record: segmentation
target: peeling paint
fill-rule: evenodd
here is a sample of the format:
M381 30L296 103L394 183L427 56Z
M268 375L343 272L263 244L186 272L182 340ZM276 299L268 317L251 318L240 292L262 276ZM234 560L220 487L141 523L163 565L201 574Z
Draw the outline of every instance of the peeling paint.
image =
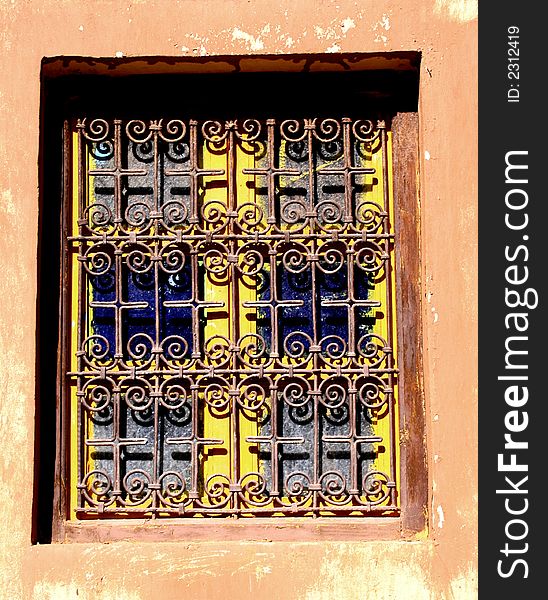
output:
M192 47L183 46L181 50L184 53L188 52L191 50L193 55L198 56L205 56L209 53L206 46L209 42L209 38L195 33L188 34L188 32L185 37L196 42L191 45Z
M16 215L16 208L14 203L12 194L11 189L7 189L2 192L2 207L5 214L10 215Z
M438 505L437 509L438 519L437 525L439 529L443 528L443 527L445 520L444 513L443 509L441 505Z
M387 32L391 29L390 19L388 14L383 14L381 18L372 28L372 29L376 34L374 41L377 42L381 42L386 45L389 40L388 36L382 32Z
M35 584L32 597L33 600L74 600L79 597L84 598L90 598L89 590L81 589L74 583L53 583L40 581ZM129 592L125 590L115 591L110 589L104 593L95 589L92 597L96 600L141 600L141 596L134 592Z
M427 574L413 563L413 559L400 563L396 570L387 563L393 564L381 550L375 545L369 547L364 557L364 550L356 549L350 544L340 544L327 551L320 568L320 574L313 586L309 588L304 596L304 600L331 600L335 598L348 599L364 598L363 580L345 576L352 569L351 565L363 564L364 560L370 560L370 574L367 579L367 597L386 600L400 598L404 589L406 600L432 600L431 587L427 580ZM409 545L409 551L413 556L413 549Z
M272 573L272 567L270 566L257 566L255 570L255 574L257 581L259 581L264 577Z
M348 17L337 23L337 20L332 20L330 24L326 26L314 25L314 33L318 39L329 40L339 40L345 37L349 30L356 27L355 21L350 17ZM360 18L363 16L359 13L355 18Z
M259 37L255 37L252 35L238 28L234 28L232 31L232 41L241 41L245 43L249 50L257 51L260 50L264 50L264 43Z
M478 15L478 0L436 0L434 8L434 12L447 17L453 21L460 22L467 22L476 19Z
M345 34L351 29L356 27L355 22L349 17L347 17L347 18L343 20L341 24L341 28L343 35Z
M381 42L385 44L385 46L388 42L388 37L382 34L377 34L375 37L374 41L377 42Z
M391 26L390 23L389 16L386 14L384 14L379 22L380 25L387 31L389 30Z

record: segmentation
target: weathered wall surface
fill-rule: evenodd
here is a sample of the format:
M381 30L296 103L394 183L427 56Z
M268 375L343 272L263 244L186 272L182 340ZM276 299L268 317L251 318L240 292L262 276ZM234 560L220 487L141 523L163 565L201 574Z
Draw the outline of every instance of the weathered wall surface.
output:
M476 330L477 68L477 6L475 0L365 0L281 1L259 0L0 0L0 327L0 445L0 541L0 598L126 600L201 598L376 599L470 599L476 597L477 471L476 390ZM35 371L36 256L38 213L38 156L41 59L45 56L188 56L338 52L385 52L417 49L423 53L419 101L420 121L423 278L420 291L424 302L425 381L430 482L430 532L422 539L410 542L189 542L31 545Z

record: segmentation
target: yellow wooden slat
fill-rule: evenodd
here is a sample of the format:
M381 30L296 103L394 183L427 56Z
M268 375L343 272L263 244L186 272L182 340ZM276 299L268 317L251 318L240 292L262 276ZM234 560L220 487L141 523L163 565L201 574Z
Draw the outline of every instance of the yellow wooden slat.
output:
M71 261L71 331L70 368L73 372L78 370L78 363L76 352L81 349L78 346L78 321L81 320L82 340L95 333L92 329L92 310L89 305L93 299L93 292L88 276L77 259L78 249L74 248L70 251ZM93 439L93 423L85 412L82 418L81 429L81 439L78 439L78 416L80 409L79 401L76 395L77 387L76 378L70 382L70 421L71 425L70 440L70 498L69 502L70 512L70 518L74 518L75 511L77 507L77 486L79 482L78 469L78 458L81 446L85 439ZM94 177L88 176L88 171L96 167L95 159L90 153L84 139L79 140L78 132L72 132L72 215L71 235L75 236L79 235L79 143L84 144L83 187L86 191L86 206L82 206L82 211L95 203ZM95 461L92 456L93 450L92 446L84 446L82 472L87 474L95 468ZM82 305L82 314L78 315L79 283L79 268L83 273L82 279L86 294L86 305Z
M231 441L230 415L229 410L217 411L206 405L203 396L199 400L203 408L203 436L225 440L223 446L205 446L203 450L203 479L204 485L215 473L220 473L230 476L231 468ZM223 302L224 307L206 309L204 333L203 339L206 347L209 340L215 336L230 338L230 282L228 276L228 271L219 276L213 274L203 269L199 269L204 277L204 301ZM207 203L212 200L217 200L226 206L228 202L228 180L225 176L223 187L219 185L220 177L208 176L202 178L203 193L199 204L207 210ZM205 143L202 150L203 169L221 169L228 173L228 163L226 151L214 151ZM215 187L210 184L216 182Z
M396 262L393 249L391 255L391 263L392 267L390 275L390 283L392 291L393 304L391 313L392 317L392 333L393 337L392 342L394 361L394 367L397 367L398 347L398 343L396 312ZM394 384L394 423L395 425L393 433L394 438L392 441L395 447L396 464L394 466L396 489L400 490L400 454L399 431L399 416L398 387ZM393 171L392 148L392 132L388 131L387 136L388 168L389 204L392 233L394 233L394 228L395 202L393 190ZM396 499L396 504L400 504L399 494Z
M70 451L69 486L70 490L69 499L69 518L73 518L75 509L77 505L78 461L78 400L76 394L76 380L72 379L69 384L70 388ZM73 249L70 253L71 263L71 293L70 316L71 329L69 354L70 358L70 368L73 372L77 370L77 360L76 353L78 341L77 337L78 321L79 317L78 312L78 271L77 250ZM78 174L78 163L79 159L78 148L78 133L72 132L72 165L71 230L72 235L78 235L78 191L79 187Z
M373 423L373 434L383 438L383 442L378 444L378 451L372 468L388 475L394 472L398 478L399 448L396 431L392 431L391 419L387 411L388 407L386 404L379 412L372 411ZM387 307L387 285L391 286L393 303L395 296L394 254L392 249L390 260L392 268L381 280L375 283L370 293L370 299L381 302L381 307L372 309L377 316L372 333L377 334L390 344L388 337L388 315L390 312L392 323L392 343L395 367L397 352L395 306ZM391 144L392 136L391 132L387 132L387 141L386 148L388 163L388 179L389 207L385 206L384 194L386 184L382 176L384 155L381 148L367 154L366 163L375 169L378 183L372 187L371 191L368 195L368 199L389 211L391 220L390 227L393 234L393 225L394 205L392 189L392 157ZM396 452L396 465L391 466L390 447L395 442ZM397 423L397 403L395 403L395 423ZM391 436L396 436L394 441Z
M247 334L255 334L257 330L257 309L253 307L244 308L244 303L255 301L257 297L257 277L253 275L248 275L240 278L238 285L238 295L239 299L238 306L231 309L231 318L238 318L240 339ZM241 207L245 204L255 204L257 201L254 188L251 184L254 180L254 175L246 175L242 173L243 169L253 169L255 165L255 146L244 141L236 145L235 151L236 161L236 181L237 207ZM257 412L253 411L240 411L239 430L240 470L242 474L259 471L257 445L247 442L245 438L258 435Z
M240 473L258 471L258 456L255 445L246 442L246 437L258 435L256 412L239 410L239 441L238 448L234 447L233 435L229 410L221 413L204 406L203 423L204 436L221 439L225 442L223 446L205 447L203 455L203 478L204 482L217 473L225 474L232 480L237 479L236 474L232 472L232 460L234 452L239 452ZM205 272L204 291L204 301L224 302L224 308L208 309L204 331L204 342L215 336L221 336L231 340L233 319L238 319L238 337L256 333L256 308L244 307L243 303L256 300L256 278L249 276L240 279L236 282L230 281L228 272L219 277ZM235 146L234 155L236 176L235 181L236 207L255 202L255 192L247 183L253 180L253 176L242 174L244 168L253 168L255 163L253 147L244 142ZM218 186L219 178L211 176L203 179L204 192L201 204L206 205L209 200L218 200L226 206L228 202L228 179L223 187ZM214 152L206 144L202 148L204 168L228 170L228 153L220 151L217 147ZM237 285L238 306L232 306L231 285ZM207 185L215 180L216 186ZM231 410L237 410L232 403ZM234 339L232 343L236 344L238 340Z

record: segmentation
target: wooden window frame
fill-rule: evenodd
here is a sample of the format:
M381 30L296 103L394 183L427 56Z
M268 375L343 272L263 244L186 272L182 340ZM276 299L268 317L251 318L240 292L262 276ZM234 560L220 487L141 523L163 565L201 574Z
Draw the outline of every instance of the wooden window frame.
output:
M58 333L58 357L56 389L54 464L39 460L47 446L51 454L52 437L43 435L44 419L40 418L51 405L51 376L42 380L44 373L39 364L35 507L34 541L69 541L166 540L243 540L264 539L285 541L411 539L423 536L427 530L428 477L425 438L425 412L423 391L422 338L421 265L418 160L418 112L404 108L400 111L393 109L392 130L396 289L396 319L399 374L398 378L400 466L400 494L401 514L396 517L280 517L234 519L156 519L68 520L67 492L64 487L69 467L67 431L70 431L65 403L61 393L61 376L65 344ZM69 188L69 175L65 169L64 182L50 185L51 177L44 147L54 139L59 141L58 128L63 108L51 109L57 90L43 101L41 155L41 220L40 271L46 270L47 246L53 234L45 230L44 212L47 198L53 192ZM59 83L58 61L51 61L49 71L52 81ZM66 211L62 208L68 204L66 197L61 203L61 231L67 231ZM43 323L45 313L39 297L38 312L39 324ZM53 467L53 482L45 478L42 470ZM62 269L59 291L64 294L66 276ZM42 354L48 345L42 334L39 338ZM332 57L323 57L324 65L336 64ZM43 524L49 513L51 522L51 529ZM67 85L62 84L62 94L67 94ZM45 495L52 498L50 502L44 500ZM52 113L51 122L46 122Z

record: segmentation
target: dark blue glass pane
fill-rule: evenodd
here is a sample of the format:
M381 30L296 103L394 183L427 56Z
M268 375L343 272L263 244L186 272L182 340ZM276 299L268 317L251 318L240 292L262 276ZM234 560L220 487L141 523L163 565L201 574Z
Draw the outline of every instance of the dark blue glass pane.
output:
M159 297L161 305L160 316L160 334L161 340L171 336L183 337L188 344L189 352L193 352L192 343L192 306L165 306L165 302L190 303L192 296L192 279L191 266L188 261L182 269L173 274L161 272L159 286Z
M299 273L294 273L280 266L278 271L279 275L278 289L282 300L302 300L303 306L287 307L279 308L278 317L279 332L283 348L283 341L291 334L295 332L303 333L307 335L313 340L314 335L313 332L312 279L310 269L306 269Z
M91 327L92 335L98 335L103 337L107 340L109 349L105 359L112 359L115 353L116 344L115 319L115 312L113 307L104 307L101 306L93 308L92 312ZM115 270L114 265L109 271L103 274L90 276L91 293L93 302L101 302L110 303L115 302L116 297L115 278Z
M154 274L152 270L144 273L137 273L127 270L123 282L123 294L127 303L146 303L146 308L134 308L130 307L124 310L122 314L122 335L123 349L124 355L127 344L138 334L144 334L155 340L155 287ZM134 343L130 345L134 348Z
M169 273L159 270L158 277L158 305L156 309L156 282L153 268L143 273L133 272L127 268L123 270L122 289L123 306L129 303L141 303L142 307L125 307L121 312L122 334L122 352L126 358L128 342L135 336L147 335L155 342L156 336L156 310L158 311L159 343L171 336L183 337L188 346L187 355L192 352L192 306L166 306L166 302L191 303L192 297L192 287L191 266L188 261L180 270L174 273ZM92 300L93 305L91 323L92 334L103 336L109 343L109 358L114 356L116 345L115 310L116 302L115 270L114 266L107 274L90 277ZM97 303L109 303L113 306L97 306Z
M327 273L319 272L318 281L319 295L320 319L318 320L319 330L318 334L320 339L329 336L337 336L346 341L348 334L348 308L345 306L321 305L328 301L343 301L348 300L347 291L347 277L346 264L343 267L334 273Z

